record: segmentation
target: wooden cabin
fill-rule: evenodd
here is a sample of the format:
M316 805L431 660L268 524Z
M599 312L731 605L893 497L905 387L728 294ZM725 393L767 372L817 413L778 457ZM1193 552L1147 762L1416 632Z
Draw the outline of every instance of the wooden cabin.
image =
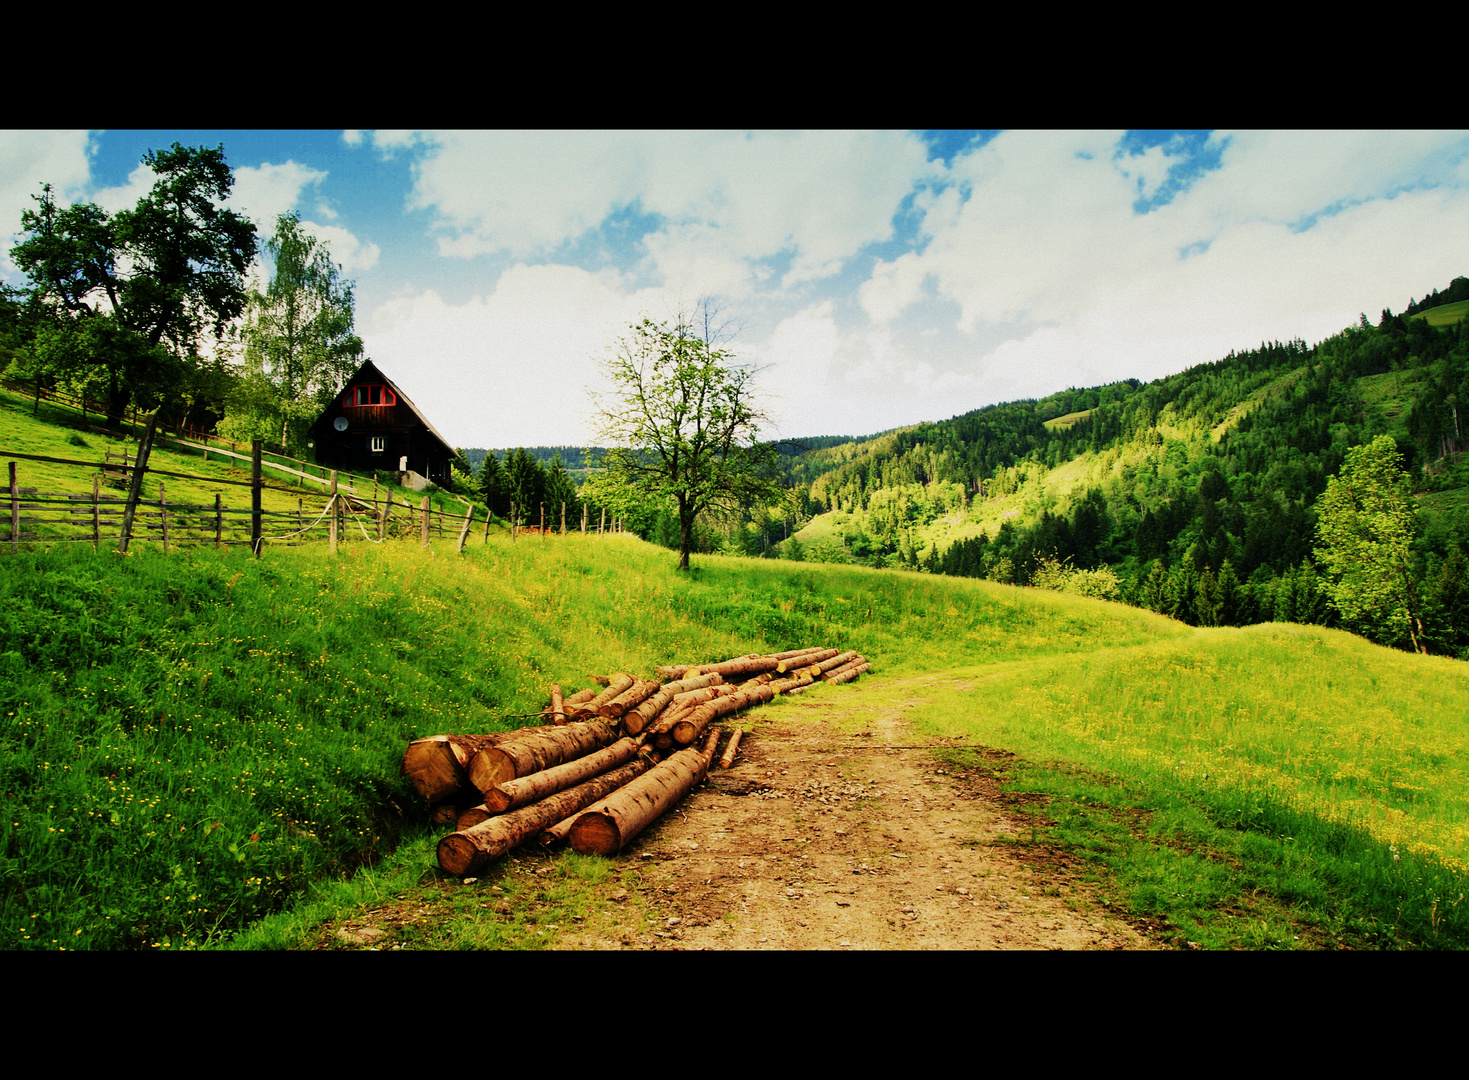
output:
M444 484L451 478L451 465L459 455L401 390L369 360L363 364L309 429L318 465L368 476L379 470L396 473L401 484L418 491L429 483Z

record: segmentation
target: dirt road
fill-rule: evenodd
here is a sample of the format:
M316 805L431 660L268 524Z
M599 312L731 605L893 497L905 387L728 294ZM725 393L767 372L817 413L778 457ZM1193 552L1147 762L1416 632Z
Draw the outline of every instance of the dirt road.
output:
M559 947L583 949L649 948L775 950L1153 949L1161 946L1098 903L1079 866L1031 840L1030 826L1013 812L993 774L1006 755L988 752L979 768L946 765L919 744L904 716L927 693L955 690L939 675L902 680L864 680L839 692L797 697L743 715L739 722L750 731L734 769L712 773L710 780L618 857L638 902L608 905L607 915L581 933L562 937Z

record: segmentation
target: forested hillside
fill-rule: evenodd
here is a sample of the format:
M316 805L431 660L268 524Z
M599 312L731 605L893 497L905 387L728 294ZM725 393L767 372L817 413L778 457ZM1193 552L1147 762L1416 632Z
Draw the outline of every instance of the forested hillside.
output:
M799 507L812 520L781 551L787 557L893 565L1016 583L1060 585L1124 599L1199 625L1235 625L1268 620L1339 623L1315 557L1318 500L1352 448L1390 435L1418 505L1412 572L1433 651L1461 654L1469 645L1469 478L1460 459L1466 440L1458 405L1469 390L1469 323L1454 312L1469 281L1460 277L1405 316L1384 310L1375 326L1367 319L1311 347L1301 340L1267 343L1147 384L1130 381L999 405L870 439L825 447L793 460L790 471Z

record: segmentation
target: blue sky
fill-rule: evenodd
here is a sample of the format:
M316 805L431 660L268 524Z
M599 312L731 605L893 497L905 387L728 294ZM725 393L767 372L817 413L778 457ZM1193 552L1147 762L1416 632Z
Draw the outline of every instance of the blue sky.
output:
M150 185L140 159L149 148L222 144L237 179L232 203L268 232L277 214L295 209L356 283L358 327L370 355L458 446L586 444L596 441L591 395L603 387L598 362L628 323L644 315L664 321L712 295L739 330L727 347L760 369L773 435L866 434L1008 400L1131 377L1149 380L1271 339L1318 339L1469 274L1469 132L1096 131L121 131L0 133L0 277L24 284L7 255L31 195L49 180L64 199L127 207Z

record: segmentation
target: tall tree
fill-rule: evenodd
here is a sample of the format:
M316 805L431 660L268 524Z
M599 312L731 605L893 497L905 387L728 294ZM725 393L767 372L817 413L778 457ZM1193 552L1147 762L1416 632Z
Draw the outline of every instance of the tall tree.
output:
M117 425L128 405L177 393L183 376L203 365L199 354L207 334L218 340L246 306L244 275L255 253L255 226L223 205L234 181L221 148L186 148L176 143L170 150L147 153L143 160L156 176L152 189L131 209L110 216L93 203L58 207L49 184L36 199L39 207L21 215L25 239L12 249L11 258L30 278L32 295L51 317L38 330L34 348L40 363L54 373L83 374L99 368L106 382L109 421Z
M1315 554L1328 570L1327 590L1332 602L1348 624L1383 644L1399 640L1406 630L1414 651L1425 652L1421 604L1410 551L1414 535L1416 511L1394 438L1381 434L1368 445L1351 448L1338 475L1328 479L1326 490L1317 502L1317 543Z
M735 365L732 354L699 337L685 319L671 326L645 319L633 325L617 343L604 367L615 391L600 400L599 428L608 449L602 456L598 489L624 487L646 502L671 506L679 523L679 569L688 570L696 519L710 509L738 510L741 506L784 496L776 448L756 438L766 418L754 401L753 369Z
M248 426L278 441L282 452L299 445L311 423L362 362L363 341L354 331L353 282L342 280L340 267L332 262L326 245L303 229L296 213L281 214L266 248L274 267L267 289L251 293L247 323L244 330L244 371L239 393L230 401L234 424Z

